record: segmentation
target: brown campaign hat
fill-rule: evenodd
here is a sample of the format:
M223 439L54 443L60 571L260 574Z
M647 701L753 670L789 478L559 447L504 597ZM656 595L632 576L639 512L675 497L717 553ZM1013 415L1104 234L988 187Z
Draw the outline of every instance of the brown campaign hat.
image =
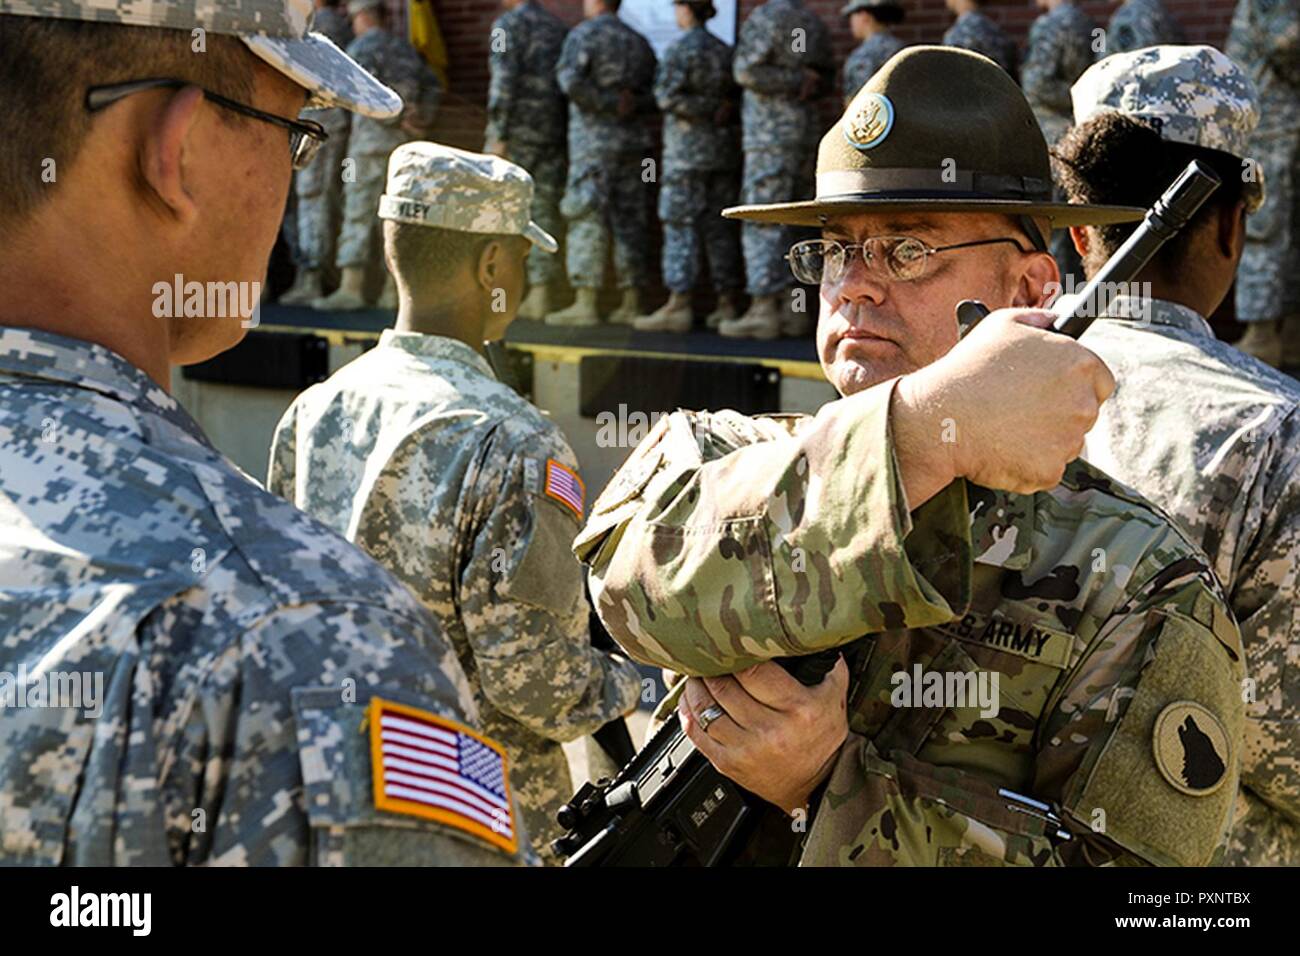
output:
M1016 83L992 60L970 51L942 46L915 46L900 51L868 80L821 142L817 161L816 196L813 200L733 207L723 212L729 218L791 225L822 226L833 216L867 212L993 212L1050 219L1054 228L1140 220L1146 210L1134 207L1072 204L1053 201L1048 148L1030 107Z

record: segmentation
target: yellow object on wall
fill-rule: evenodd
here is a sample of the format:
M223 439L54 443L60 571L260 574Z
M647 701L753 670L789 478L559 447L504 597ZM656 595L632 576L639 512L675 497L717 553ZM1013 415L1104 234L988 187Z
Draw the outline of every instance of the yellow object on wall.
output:
M449 89L448 76L448 68L449 62L445 43L434 10L432 0L409 0L409 40L425 59L433 70L445 90Z

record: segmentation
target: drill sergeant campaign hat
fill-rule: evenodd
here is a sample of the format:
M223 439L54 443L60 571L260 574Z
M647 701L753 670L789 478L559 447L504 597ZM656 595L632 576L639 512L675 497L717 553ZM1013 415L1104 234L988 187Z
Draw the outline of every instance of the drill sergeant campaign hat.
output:
M379 200L379 218L398 222L485 234L521 235L546 252L555 253L559 246L554 238L530 219L534 185L531 175L522 168L500 157L470 152L431 142L417 141L401 145L390 154L386 190Z
M1232 58L1208 45L1162 45L1111 55L1087 68L1071 89L1075 124L1079 125L1102 112L1113 111L1146 123L1166 142L1183 144L1228 154L1250 166L1254 176L1246 182L1246 202L1254 210L1264 199L1263 167L1249 157L1249 140L1260 118L1257 89L1251 79Z
M1072 204L1054 201L1047 144L1020 88L995 62L979 54L951 47L915 46L897 53L865 83L820 143L816 170L816 196L812 200L732 207L723 212L729 218L790 225L822 227L831 217L869 212L946 212L1001 213L1020 218L1032 238L1042 244L1030 217L1049 218L1054 229L1075 225L1098 225L1142 219L1145 210L1134 207Z
M100 22L133 26L165 28L188 32L198 29L214 34L238 36L254 54L309 92L308 108L341 107L379 120L400 115L402 100L320 33L309 32L314 9L312 0L141 0L0 0L0 14Z

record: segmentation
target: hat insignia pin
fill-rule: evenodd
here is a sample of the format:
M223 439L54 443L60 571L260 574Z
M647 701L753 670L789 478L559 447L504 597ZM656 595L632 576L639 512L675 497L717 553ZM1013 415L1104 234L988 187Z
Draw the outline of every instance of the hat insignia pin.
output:
M888 136L894 121L894 109L891 101L884 94L874 93L861 94L852 114L846 118L842 128L846 140L857 149L863 151L869 150L879 145Z

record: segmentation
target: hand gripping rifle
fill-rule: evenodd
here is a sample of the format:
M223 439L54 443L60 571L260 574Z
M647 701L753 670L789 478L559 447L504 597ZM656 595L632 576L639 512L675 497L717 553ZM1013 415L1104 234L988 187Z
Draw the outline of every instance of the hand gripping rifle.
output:
M651 739L613 778L584 784L556 816L567 833L552 845L570 866L714 866L735 863L765 817L770 820L771 805L719 773L684 734L675 712ZM1137 229L1077 296L1056 302L1053 330L1077 339L1137 275L1162 245L1181 230L1221 182L1214 171L1193 161L1150 209ZM840 656L839 648L779 661L806 687L819 683ZM957 306L957 316L967 332L989 311L982 303L967 299ZM790 851L797 852L796 838L790 838Z

